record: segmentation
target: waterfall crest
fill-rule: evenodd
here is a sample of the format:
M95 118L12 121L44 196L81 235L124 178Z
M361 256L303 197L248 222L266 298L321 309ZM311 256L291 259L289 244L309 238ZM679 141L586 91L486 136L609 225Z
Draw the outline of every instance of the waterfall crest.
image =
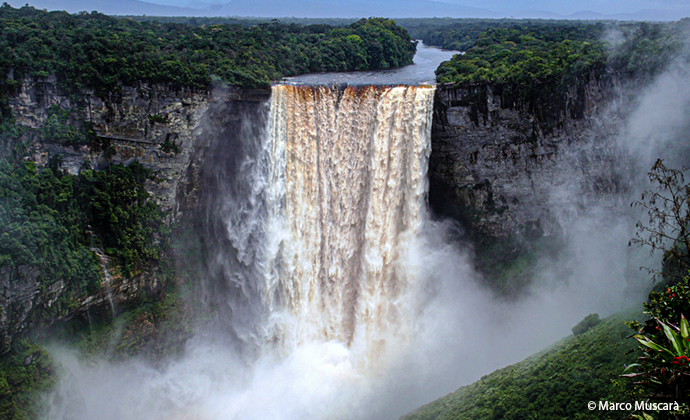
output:
M265 241L257 289L265 315L262 322L263 340L280 343L287 349L311 340L337 340L351 347L356 345L371 352L384 345L388 337L404 335L412 322L407 287L417 279L413 264L405 260L405 253L413 247L425 216L427 187L426 173L428 164L434 86L375 86L339 88L279 85L273 88L262 168L266 173L262 182L265 207Z

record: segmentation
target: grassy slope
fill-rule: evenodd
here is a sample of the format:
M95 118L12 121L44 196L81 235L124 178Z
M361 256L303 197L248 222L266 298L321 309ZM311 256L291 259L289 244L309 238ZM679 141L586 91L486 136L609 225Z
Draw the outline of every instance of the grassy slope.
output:
M626 364L633 362L637 352L625 354L637 347L635 340L627 338L632 331L623 323L628 320L641 318L641 312L628 310L608 317L588 331L578 336L569 336L549 348L518 363L496 371L465 387L422 407L402 418L406 420L481 419L533 419L622 418L626 413L621 412L589 411L586 404L590 401L601 401L621 402L626 400L625 390L616 383Z

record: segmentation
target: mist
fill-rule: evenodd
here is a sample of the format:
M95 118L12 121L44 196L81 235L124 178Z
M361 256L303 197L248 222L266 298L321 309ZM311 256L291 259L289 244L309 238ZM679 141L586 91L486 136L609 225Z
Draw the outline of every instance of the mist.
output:
M603 317L643 297L639 289L632 289L627 275L630 271L629 224L621 223L613 226L593 215L568 229L570 237L561 261L542 262L539 278L526 298L510 302L498 299L479 282L468 255L447 237L448 224L429 221L415 263L423 269L422 282L410 291L418 297L414 334L409 342L390 343L381 362L374 368L362 369L357 366L354 351L336 340L304 343L289 354L278 355L270 352L248 362L219 330L215 336L199 335L188 342L184 356L155 367L146 362L136 360L118 364L103 361L94 366L85 366L74 353L63 349L50 351L64 370L58 392L50 397L47 419L113 419L130 418L153 419L291 419L314 418L365 419L393 419L475 380L496 369L517 362L570 334L570 329L588 313L598 313Z
M137 359L119 363L104 361L88 364L73 350L55 346L50 350L62 371L57 391L46 397L44 419L201 419L393 419L502 367L515 363L569 335L572 327L591 312L603 317L642 301L652 282L638 267L659 265L659 256L649 256L647 250L628 247L640 215L628 206L648 186L643 176L656 158L665 158L673 166L687 164L690 92L687 82L687 63L676 62L647 86L635 92L636 101L623 121L618 135L608 139L625 164L632 164L637 175L625 180L627 187L610 199L584 207L567 204L586 182L584 173L564 163L550 197L551 212L562 225L563 246L555 256L539 258L533 284L521 298L508 300L496 297L472 265L472 250L454 241L458 227L449 221L434 221L426 214L418 239L397 261L418 278L400 298L411 301L407 337L387 341L375 364L363 365L355 353L362 350L335 340L306 340L290 351L264 351L249 357L243 353L241 340L220 323L210 330L208 324L199 326L198 333L186 343L184 354L155 364Z
M688 116L690 112L690 87L687 82L690 74L688 64L678 62L673 65L671 69L660 76L648 87L644 89L637 106L626 124L624 134L621 138L621 144L637 157L639 164L649 170L657 158L665 159L666 164L677 169L690 164L690 142L688 142L688 134L690 127Z

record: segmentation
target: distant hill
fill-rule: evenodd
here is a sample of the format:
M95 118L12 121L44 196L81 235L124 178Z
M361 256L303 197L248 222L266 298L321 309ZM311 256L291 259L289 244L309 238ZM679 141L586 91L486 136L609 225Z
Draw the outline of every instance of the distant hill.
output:
M616 411L589 411L587 405L591 401L624 402L626 397L622 388L612 384L612 380L619 380L625 364L630 364L637 358L636 353L625 354L637 347L637 341L628 337L632 332L623 322L642 317L638 311L625 311L604 319L588 331L578 336L569 336L551 347L518 363L496 371L467 386L424 406L402 418L401 420L486 420L492 419L515 420L520 419L561 420L578 418L615 419L623 418L627 413ZM529 326L524 332L529 335Z
M684 17L690 17L690 8L687 9L675 11L652 9L646 9L633 13L620 13L606 16L610 19L625 20L650 21L674 21ZM587 17L587 19L592 19L591 17Z
M484 9L451 4L429 0L386 0L374 2L363 0L346 1L338 0L327 2L320 0L305 0L297 2L289 2L281 0L236 0L226 3L197 8L166 6L135 0L120 0L116 2L105 0L28 0L23 0L18 2L10 1L12 7L20 7L27 3L39 9L58 10L65 10L71 13L96 11L112 15L198 16L244 16L267 17L425 17L441 16L462 17L482 17L501 18L505 15Z
M690 16L690 8L662 10L645 10L627 13L604 13L588 10L579 11L569 14L550 11L550 3L539 0L529 1L525 0L508 3L504 0L487 0L482 2L480 7L475 7L434 0L304 0L297 2L290 2L282 0L237 0L213 3L206 1L174 1L179 5L187 3L187 7L161 5L137 0L11 0L7 2L14 7L20 7L27 3L39 9L58 10L65 10L71 13L97 11L111 15L186 16L212 17L223 16L282 17L335 17L354 18L378 16L395 18L406 17L500 18L586 19L649 20L668 21Z
M186 8L171 6L166 6L144 2L137 0L120 0L116 1L106 0L39 0L19 1L11 0L7 2L14 7L21 7L28 4L38 9L57 10L64 10L71 13L97 11L105 14L114 15L149 15L172 16L188 16L203 15L199 9Z

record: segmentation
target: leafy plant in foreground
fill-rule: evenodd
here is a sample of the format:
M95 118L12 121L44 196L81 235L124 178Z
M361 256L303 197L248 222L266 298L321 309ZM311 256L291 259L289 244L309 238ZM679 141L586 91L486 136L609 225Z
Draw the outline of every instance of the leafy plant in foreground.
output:
M688 396L684 390L690 389L690 328L686 318L682 315L680 321L677 325L656 319L658 329L663 332L665 340L661 341L657 338L643 332L633 336L644 349L646 355L639 358L640 363L630 365L627 369L641 369L641 371L624 375L626 377L636 378L647 390L650 398L678 402L687 402Z
M685 316L690 313L690 277L680 276L682 272L687 273L690 266L688 252L690 248L690 184L685 183L684 175L685 169L678 170L665 167L662 160L657 160L648 175L650 180L657 185L657 189L643 193L641 200L632 204L646 210L649 218L647 223L638 222L637 236L630 242L643 246L649 246L652 251L663 250L662 270L648 270L656 276L660 276L667 285L665 289L652 291L644 310L651 318L643 324L634 321L627 324L638 332L633 336L638 342L643 354L635 364L625 370L636 370L623 376L634 379L641 395L648 400L674 404L674 410L660 410L652 415L648 411L636 416L641 419L658 418L678 419L690 413L690 326ZM681 406L675 410L676 403Z

